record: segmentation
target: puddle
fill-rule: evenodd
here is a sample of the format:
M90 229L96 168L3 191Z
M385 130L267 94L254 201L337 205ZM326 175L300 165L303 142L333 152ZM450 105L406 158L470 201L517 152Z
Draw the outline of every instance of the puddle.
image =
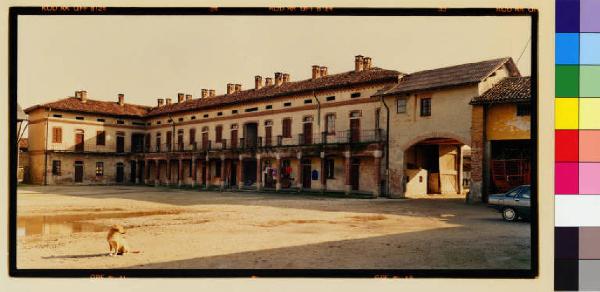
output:
M137 217L157 215L162 215L177 214L181 211L165 211L159 210L157 211L123 212L109 212L95 213L77 214L55 215L39 216L41 215L23 216L18 216L17 221L17 236L20 237L34 235L62 235L83 232L102 232L107 231L108 225L86 222L87 220L104 219L112 219Z

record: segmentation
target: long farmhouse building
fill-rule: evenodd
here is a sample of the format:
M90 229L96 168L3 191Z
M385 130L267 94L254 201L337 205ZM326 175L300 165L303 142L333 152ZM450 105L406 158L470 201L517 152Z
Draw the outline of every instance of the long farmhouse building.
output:
M203 89L200 98L180 92L175 100L159 98L153 107L126 103L124 94L119 94L115 102L90 99L86 91L76 91L74 96L25 109L30 121L29 129L30 181L39 184L102 184L127 183L174 186L189 186L205 189L311 190L367 193L376 196L402 197L414 193L462 193L469 184L465 183L465 155L470 152L472 125L472 101L506 78L520 78L520 73L510 57L406 74L372 66L371 57L355 56L354 70L330 75L326 66L312 66L311 78L293 82L289 74L277 72L273 77L255 76L255 85L245 90L240 84L227 84L226 94L216 95L215 90ZM480 197L482 187L479 180L471 192ZM481 161L484 153L474 148L475 161Z

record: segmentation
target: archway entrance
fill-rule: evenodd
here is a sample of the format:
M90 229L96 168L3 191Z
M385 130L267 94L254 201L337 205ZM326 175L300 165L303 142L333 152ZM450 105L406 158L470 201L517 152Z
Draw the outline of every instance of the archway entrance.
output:
M451 138L427 138L416 143L409 147L404 153L404 157L405 165L404 169L406 180L405 195L436 194L461 194L465 188L463 181L465 167L465 155L470 148L459 141Z

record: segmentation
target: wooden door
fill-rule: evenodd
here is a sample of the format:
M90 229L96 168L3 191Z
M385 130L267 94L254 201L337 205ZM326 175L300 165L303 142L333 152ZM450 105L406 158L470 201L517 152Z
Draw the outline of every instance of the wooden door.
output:
M439 145L439 176L440 194L459 194L460 192L458 181L459 177L459 167L458 163L459 157L459 148L455 145Z
M124 174L124 168L122 163L117 163L116 174L116 181L117 183L121 183L123 182Z
M265 146L271 146L272 144L272 127L270 126L266 127L265 128Z
M360 140L360 119L350 119L350 142L354 142L353 143L361 141Z
M130 171L131 169L130 176L130 181L131 183L135 183L136 179L137 171L137 162L133 160L131 161L130 162Z
M208 132L203 132L202 135L202 148L203 150L207 150L208 148Z
M76 161L74 165L75 165L74 174L74 180L76 183L79 182L83 182L83 175L84 171L83 166L83 162L81 161Z
M303 124L303 130L304 144L312 144L312 122L307 122Z
M359 179L360 165L360 161L357 159L353 159L351 165L350 173L350 177L352 189L356 191L359 190Z
M238 141L238 131L237 129L235 130L231 130L231 140L230 145L231 143L231 148L235 149L236 147L237 149Z
M177 141L178 145L178 149L179 151L183 151L184 149L184 141L183 132L179 133L178 134L178 139Z
M303 161L302 170L302 184L303 188L308 189L312 188L311 187L312 171L311 167L310 160L306 160L308 161Z
M82 133L76 133L75 136L75 151L82 152L84 151L84 134Z
M123 153L124 151L124 144L125 140L124 136L117 136L116 145L116 151L119 153Z

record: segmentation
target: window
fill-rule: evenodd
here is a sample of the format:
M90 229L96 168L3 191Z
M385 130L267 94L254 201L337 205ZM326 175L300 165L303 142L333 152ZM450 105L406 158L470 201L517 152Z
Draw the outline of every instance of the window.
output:
M205 114L204 113L203 118L208 118L209 116L209 114Z
M335 132L335 115L336 114L330 113L326 115L325 122L326 122L325 126L327 134L334 134Z
M194 120L196 119L196 116L190 116L192 117L189 119Z
M286 102L285 104L284 102L284 107L288 107L291 106L291 102Z
M217 115L217 116L221 116L224 114L222 112L218 112Z
M357 98L361 96L361 93L360 92L356 92L351 94L351 98Z
M421 108L420 110L420 114L422 117L431 116L431 98L422 98L420 101Z
M334 179L334 159L326 159L325 162L325 174L327 179Z
M217 125L215 128L215 139L217 143L221 143L222 142L222 138L223 126L221 125Z
M292 122L291 118L284 118L282 121L282 136L285 138L290 138L292 137L291 128L291 122Z
M221 160L216 160L215 167L215 177L218 178L220 177L221 173Z
M80 116L76 116L76 118L75 116L76 120L84 120L84 117Z
M397 113L406 113L407 109L407 99L405 98L398 98L397 101Z
M326 101L335 101L336 97L334 96L328 96L327 98L326 96Z
M132 125L143 126L146 124L143 122L137 122L133 121L132 124Z
M303 122L306 123L308 123L313 121L313 117L311 116L306 116L303 118Z
M196 140L196 130L195 128L191 128L189 131L189 143L191 144L195 144Z
M181 122L185 119L183 118L179 118L178 121Z
M61 175L61 161L59 160L53 160L52 163L52 175Z
M117 124L123 124L126 123L122 120L117 120Z
M238 114L238 110L232 110L232 114Z
M97 122L101 122L104 123L105 121L105 119L99 118L98 117Z
M104 170L104 166L103 162L96 162L96 168L95 172L97 177L103 176Z
M105 144L105 131L97 131L96 138L96 145L99 145L104 146Z
M304 104L312 104L312 99L305 99L304 102Z
M52 137L52 142L55 143L62 143L62 128L58 127L53 127L52 132L53 136Z
M245 109L245 112L254 112L258 111L258 107L253 107L255 108L251 108Z
M351 113L350 111L349 117L352 118L360 118L362 115L361 111L352 111Z
M161 124L161 121L157 121L156 124L159 125Z
M168 119L167 122L167 123L171 123L173 120L172 119Z
M58 118L62 118L62 115L60 114L53 114L53 117Z
M517 116L529 116L531 113L531 108L529 104L517 104Z
M268 110L272 109L272 105L268 105L264 108Z
M380 129L380 108L377 108L375 111L375 129Z

